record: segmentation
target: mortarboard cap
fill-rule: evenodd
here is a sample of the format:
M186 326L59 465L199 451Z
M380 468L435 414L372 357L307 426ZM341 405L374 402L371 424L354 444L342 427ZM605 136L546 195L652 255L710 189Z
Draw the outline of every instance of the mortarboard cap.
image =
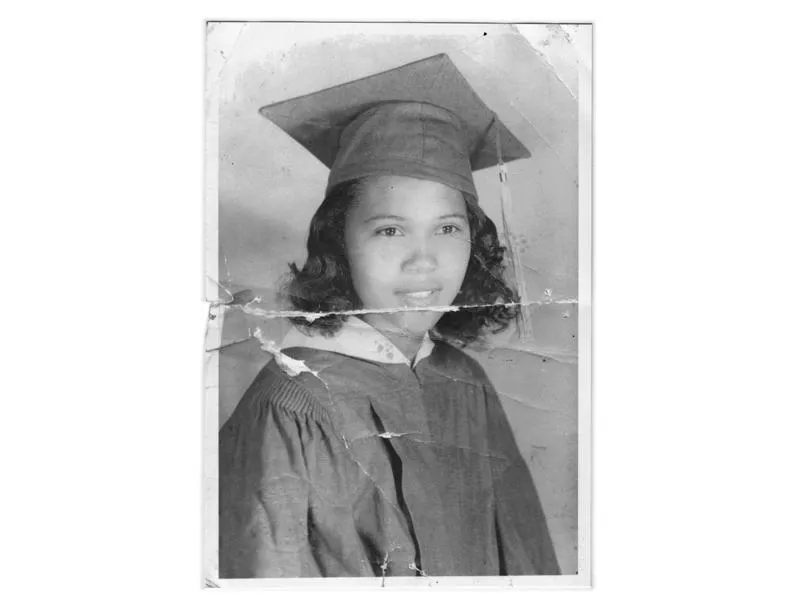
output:
M446 54L440 54L400 67L310 94L262 107L259 112L285 131L330 169L327 192L339 183L370 175L402 175L440 182L478 197L471 172L502 163L529 157L530 153L485 104Z

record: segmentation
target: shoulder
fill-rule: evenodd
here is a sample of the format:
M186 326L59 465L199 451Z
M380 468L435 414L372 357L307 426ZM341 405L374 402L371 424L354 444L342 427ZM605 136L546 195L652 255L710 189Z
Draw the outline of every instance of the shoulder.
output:
M478 361L463 350L443 341L437 341L431 356L432 366L442 372L446 372L448 376L478 384L492 386L485 371Z
M325 400L327 394L325 385L317 375L330 366L330 358L312 350L300 349L293 349L284 354L293 362L289 363L273 359L260 371L243 396L234 413L247 413L251 419L254 414L263 414L270 409L277 409L288 414L320 421L329 420Z

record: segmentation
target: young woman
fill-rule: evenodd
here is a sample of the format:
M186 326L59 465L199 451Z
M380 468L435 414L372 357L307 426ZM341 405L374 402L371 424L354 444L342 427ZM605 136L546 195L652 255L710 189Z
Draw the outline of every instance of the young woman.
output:
M296 309L325 315L310 321L294 318L295 328L282 344L283 354L305 365L299 374L274 360L261 371L220 433L220 577L250 577L559 574L558 565L538 495L494 389L480 365L458 348L506 327L515 316L514 293L503 281L503 253L495 227L479 207L471 170L481 167L480 145L492 130L513 154L515 140L477 98L446 56L441 55L351 84L268 108L266 114L332 168L327 192L310 225L307 260L302 268L293 267L287 295ZM335 113L342 126L332 127L330 117L318 121L335 131L335 143L308 124L308 112L315 104ZM444 97L430 91L433 80L448 90Z

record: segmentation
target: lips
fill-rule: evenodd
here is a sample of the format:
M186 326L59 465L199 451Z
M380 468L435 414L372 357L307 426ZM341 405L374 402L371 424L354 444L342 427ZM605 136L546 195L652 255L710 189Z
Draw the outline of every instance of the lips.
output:
M405 306L416 307L421 307L434 305L438 299L440 288L433 288L419 288L398 290L396 293Z
M424 299L429 297L435 292L432 290L425 290L427 291L405 292L405 296L416 299Z

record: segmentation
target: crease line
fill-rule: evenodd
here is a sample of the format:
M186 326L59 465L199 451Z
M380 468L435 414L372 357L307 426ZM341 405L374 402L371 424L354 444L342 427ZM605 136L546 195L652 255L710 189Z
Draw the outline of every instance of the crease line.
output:
M387 504L395 513L402 523L403 514L398 505L391 499L389 495L381 486L372 475L357 458L346 436L342 432L337 432L340 440L349 457L363 475L368 479L383 498ZM328 406L324 407L329 414L332 422L336 416L340 420L344 417L335 410L336 405L328 385L321 375L323 371L314 371L307 367L303 361L295 361L301 364L303 369L311 374L322 383L328 396ZM271 352L278 360L278 355L290 359L285 355L279 350L275 354L268 349L266 350ZM260 336L260 330L256 330L256 334ZM331 413L335 411L337 413L335 417Z
M564 87L577 103L579 101L576 95L567 83L564 81L553 63L551 63L546 54L545 54L534 46L519 30L514 23L510 25L514 31L530 48L542 61L545 65ZM572 46L572 39L568 32L563 29L560 24L555 25L561 32L564 36L571 48ZM577 64L579 61L575 60Z
M545 144L558 158L561 166L566 169L567 167L564 159L551 142L533 122L525 116L520 108L512 101L508 100L509 105L515 109L520 117L530 125L536 132L539 137L543 140Z
M498 395L512 400L525 406L525 407L546 412L554 413L564 417L571 421L576 422L576 416L561 409L553 407L547 407L540 404L532 404L522 398L497 390Z
M217 76L220 78L224 72L230 59L238 44L243 32L247 29L249 23L243 23L240 28L233 42L227 50L228 50L227 54L224 49L217 49L220 51L223 58L223 62L219 69Z
M525 42L531 50L532 49L550 71L566 89L575 101L578 102L578 98L566 82L561 78L556 67L550 60L545 53L540 50L530 42L517 27L513 22L511 27L521 40ZM573 58L576 58L576 63L580 63L574 55L572 36L559 24L555 25L562 34L571 48L573 48Z
M523 353L531 356L545 358L559 363L572 365L577 364L578 358L577 354L561 354L549 353L541 350L531 349L515 346L493 346L488 351L490 355L494 352L501 350L505 350Z
M250 306L262 300L257 297L243 304L224 303L220 305L228 308L237 309L249 315L266 318L305 318L309 323L324 317L335 315L353 316L369 314L386 314L412 312L454 312L467 309L499 307L518 307L523 308L550 305L573 305L578 304L578 300L574 298L539 300L529 300L525 302L517 302L490 304L457 305L421 307L401 307L382 309L358 309L342 311L310 312L291 310L268 310Z
M565 365L575 365L578 361L578 354L557 354L539 349L522 347L513 345L491 345L484 349L489 355L490 359L499 360L494 354L499 351L518 352L535 357L547 359ZM283 366L283 361L296 361L283 353L282 349L277 346L274 341L266 337L257 327L249 336L237 339L205 350L207 354L213 353L257 339L261 344L261 349L274 356L279 353L280 362L279 366ZM284 316L276 311L273 318L279 318ZM303 369L303 367L292 363L293 367ZM439 373L453 379L450 374Z

